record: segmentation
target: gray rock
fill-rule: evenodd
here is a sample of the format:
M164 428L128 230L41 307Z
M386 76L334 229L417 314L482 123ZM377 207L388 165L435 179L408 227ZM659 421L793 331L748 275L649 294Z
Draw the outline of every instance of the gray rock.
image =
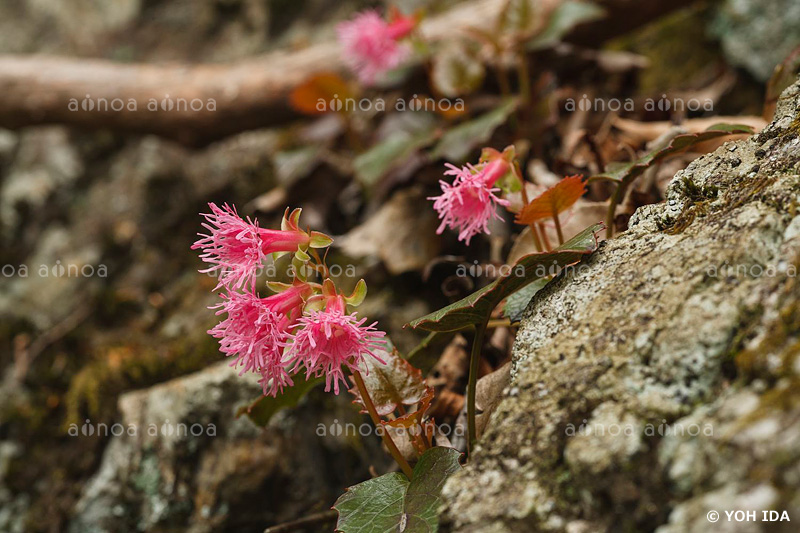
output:
M720 37L723 50L729 61L746 69L758 79L764 81L769 79L775 66L784 60L800 41L800 4L794 0L727 0L720 7L714 21L711 26L713 33Z
M245 417L235 419L236 407L247 404L262 392L255 380L243 378L224 362L197 373L143 390L123 394L118 401L120 419L108 429L88 423L69 429L75 438L94 438L103 430L113 434L103 456L99 470L84 487L69 530L74 533L90 533L132 531L163 531L172 528L195 533L218 531L226 528L254 530L279 522L297 518L331 504L346 482L336 472L346 477L346 467L327 468L322 464L327 460L342 465L357 463L357 454L344 435L317 435L317 424L337 411L329 409L323 415L318 408L279 413L266 429L258 428ZM341 399L342 417L356 416L346 398Z
M765 531L775 524L726 522L725 509L787 510L793 521L800 520L800 406L797 384L800 370L794 342L800 328L800 287L795 286L800 244L795 206L800 188L800 82L785 91L772 125L752 138L727 144L678 173L669 186L667 202L638 209L627 232L602 244L598 251L537 294L528 309L515 344L511 387L517 394L503 398L471 463L445 485L444 530L473 532L586 531L708 531L707 513L714 509L724 516L718 524L726 531ZM731 166L726 155L733 146L742 162Z

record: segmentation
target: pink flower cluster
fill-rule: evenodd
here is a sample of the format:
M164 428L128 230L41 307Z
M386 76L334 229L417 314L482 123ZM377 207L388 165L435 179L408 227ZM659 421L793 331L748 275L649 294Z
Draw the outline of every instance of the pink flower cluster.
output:
M256 221L242 219L231 206L225 205L221 208L212 203L203 225L208 231L191 248L201 250L201 259L212 266L200 272L216 272L219 276L222 302L213 307L218 314L227 316L208 333L219 340L221 352L234 359L232 365L246 372L259 374L264 394L275 396L293 383L292 375L304 369L306 377L326 376L326 391L339 392L339 381L345 381L343 366L351 371L357 370L366 354L381 360L373 351L384 344L384 332L375 329L375 323L365 327L365 319L358 319L356 313L346 314L346 297L338 294L330 281L322 285L297 279L290 285L279 287L279 292L263 299L255 292L257 274L268 254L295 253L304 258L309 248L321 248L330 245L331 238L317 232L304 232L299 227L299 209L285 215L281 230L261 229Z
M440 196L427 198L434 201L433 206L442 221L436 233L441 234L447 226L459 232L458 239L464 241L468 245L472 237L481 232L489 234L488 221L493 218L502 219L497 213L497 206L508 206L510 202L497 196L500 189L493 186L509 169L509 163L502 159L497 159L477 167L470 165L460 168L448 163L445 176L456 176L452 184L440 180L442 191Z
M355 72L362 83L369 85L373 83L377 77L398 66L409 56L409 48L398 41L413 30L415 23L414 17L404 17L400 16L391 22L386 22L376 11L370 10L358 14L351 20L339 24L337 30L340 43L343 49L345 62Z

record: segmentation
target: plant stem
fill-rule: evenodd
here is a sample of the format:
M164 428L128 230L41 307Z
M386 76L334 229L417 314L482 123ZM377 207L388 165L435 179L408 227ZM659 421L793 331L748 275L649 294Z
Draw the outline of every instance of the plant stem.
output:
M380 418L361 375L358 371L353 371L353 378L360 393L363 402L377 430L381 429L381 436L389 451L392 456L409 479L413 478L413 471L409 464L400 452L388 431L381 423Z
M540 229L542 237L544 247L546 251L551 251L552 247L547 236L545 227L543 225L537 224L537 227Z
M503 327L507 327L511 326L511 321L507 318L502 319L498 319L490 320L487 323L487 329L490 329Z
M610 200L607 213L606 228L606 238L611 239L614 234L614 222L616 213L616 209L622 197L624 197L625 189L623 183L619 183Z
M510 84L507 72L505 70L501 65L498 65L495 70L496 72L498 83L500 88L501 94L504 98L508 97L511 93Z
M560 245L564 243L564 238L558 214L554 212L553 217L553 218L556 230Z
M488 322L488 315L485 321L475 326L475 333L471 353L467 392L468 441L468 450L470 457L477 440L476 417L476 387L481 356L484 335Z
M542 252L543 248L535 224L530 224L529 226L534 243L535 246L538 252Z
M521 185L521 194L524 206L527 206L530 202L526 187L526 183L521 173L518 163L515 162L513 169L514 169L514 173ZM535 224L531 223L529 226L534 244L538 252L542 252L543 250L542 244L537 231Z

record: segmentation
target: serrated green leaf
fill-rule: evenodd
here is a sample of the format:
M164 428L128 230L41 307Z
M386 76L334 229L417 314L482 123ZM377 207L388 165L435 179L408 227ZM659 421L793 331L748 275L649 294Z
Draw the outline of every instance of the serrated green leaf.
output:
M550 282L550 278L542 278L531 283L507 297L504 309L504 314L512 323L520 321L524 312L534 295Z
M294 378L294 385L286 389L284 393L276 397L268 396L261 396L250 404L239 408L236 413L237 418L243 415L247 415L250 420L257 425L262 427L266 426L274 415L282 409L294 407L314 388L324 383L324 377L313 377L307 380L301 375Z
M432 331L453 331L479 324L485 321L491 311L505 298L535 280L553 275L557 269L577 262L597 248L597 240L596 233L603 229L602 223L591 226L551 252L542 252L529 254L522 257L509 269L509 274L500 278L465 298L446 307L410 322L407 326ZM518 269L524 269L524 276Z
M570 31L579 24L599 19L605 15L605 11L591 2L568 0L559 5L550 16L543 30L526 45L529 50L536 50L549 47L559 42Z
M438 530L438 512L441 502L441 490L448 478L461 468L459 461L461 453L452 448L434 447L424 453L414 468L414 476L407 490L405 501L405 511L407 520L404 532L434 532Z
M460 452L451 448L435 447L426 451L420 458L413 472L413 478L410 482L403 474L397 473L386 474L351 487L333 504L339 515L336 531L343 533L429 532L434 533L438 530L438 511L441 500L441 490L448 477L461 468L459 462Z
M723 136L735 134L752 134L753 130L750 126L739 124L728 124L720 123L712 126L702 132L678 135L672 139L666 147L652 151L638 159L624 164L608 164L606 172L592 177L588 180L604 180L620 182L626 187L653 164L669 156L685 150L698 143Z
M443 158L452 163L465 161L473 149L486 143L500 125L505 123L508 118L518 105L518 100L514 98L505 99L497 108L478 117L455 126L444 134L431 152L431 157L435 159Z
M344 533L384 533L398 530L403 513L405 495L410 482L403 473L394 472L365 481L347 489L345 493L337 499L333 507L339 514L336 531Z

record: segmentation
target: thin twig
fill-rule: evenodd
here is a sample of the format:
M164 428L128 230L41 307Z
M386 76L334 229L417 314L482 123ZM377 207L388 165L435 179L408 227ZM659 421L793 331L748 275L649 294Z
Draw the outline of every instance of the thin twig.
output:
M308 526L316 525L334 521L338 515L337 511L333 510L329 510L314 514L292 521L272 526L264 530L264 533L286 533L306 528Z

